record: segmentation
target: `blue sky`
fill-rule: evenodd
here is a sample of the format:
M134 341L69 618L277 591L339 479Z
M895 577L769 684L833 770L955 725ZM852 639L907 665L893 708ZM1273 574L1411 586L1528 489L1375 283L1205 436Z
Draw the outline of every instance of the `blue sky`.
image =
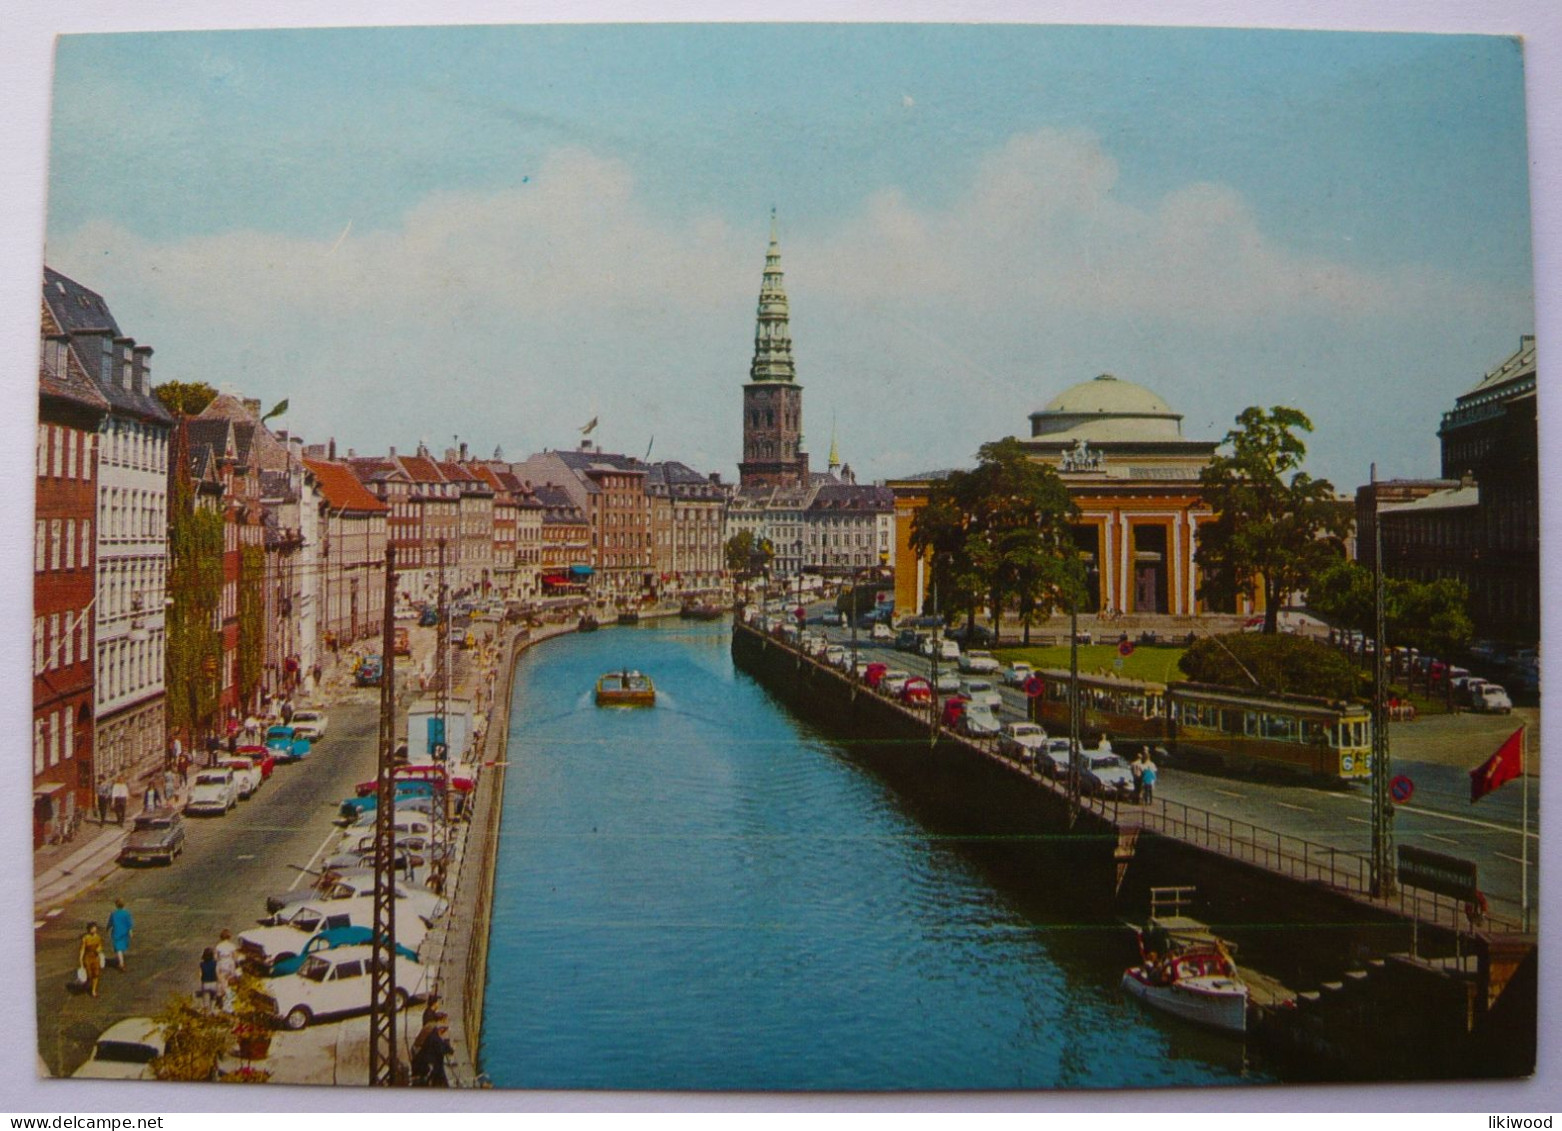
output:
M604 446L676 458L732 476L770 206L778 207L809 448L822 463L833 419L843 455L869 478L968 461L981 442L1027 429L1026 416L1068 386L1106 371L1149 386L1185 415L1184 435L1218 439L1244 404L1293 403L1313 416L1312 467L1349 491L1376 461L1387 476L1436 473L1438 415L1534 328L1521 55L1517 40L1492 37L1063 27L663 25L189 33L64 37L57 48L47 261L106 295L125 331L155 347L154 376L202 381L291 405L287 427L364 451L461 438L512 455L573 442L576 426L598 413Z

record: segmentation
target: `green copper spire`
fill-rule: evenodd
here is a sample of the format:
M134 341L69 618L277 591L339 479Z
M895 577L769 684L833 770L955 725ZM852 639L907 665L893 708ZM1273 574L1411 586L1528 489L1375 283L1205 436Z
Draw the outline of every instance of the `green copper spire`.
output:
M758 305L754 353L749 380L757 382L779 381L792 382L796 376L791 347L788 304L781 267L775 212L772 208L770 236Z

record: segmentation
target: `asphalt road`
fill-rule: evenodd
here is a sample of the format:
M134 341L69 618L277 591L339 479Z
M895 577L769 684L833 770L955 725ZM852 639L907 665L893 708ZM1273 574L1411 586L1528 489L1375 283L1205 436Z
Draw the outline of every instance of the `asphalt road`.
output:
M352 690L330 707L328 735L303 762L279 766L256 794L224 817L186 818L188 837L184 854L169 867L115 868L100 882L55 908L50 908L35 935L39 1052L54 1074L69 1074L85 1059L98 1034L119 1019L158 1012L170 995L195 991L202 948L215 944L224 926L236 935L264 915L266 894L293 887L326 839L341 800L374 774L378 728L378 689ZM134 938L124 974L110 966L104 971L97 1000L68 987L77 965L78 941L88 921L97 921L101 933L115 899L123 899L135 920Z
M1471 805L1468 771L1488 758L1521 723L1527 723L1530 738L1529 763L1528 879L1532 909L1538 908L1538 839L1540 795L1538 710L1522 708L1507 716L1461 714L1424 717L1413 722L1391 724L1390 739L1393 772L1410 778L1414 792L1395 810L1394 833L1397 845L1410 845L1477 862L1480 885L1494 912L1518 920L1523 862L1522 783L1517 780ZM1157 786L1157 797L1286 836L1303 839L1347 853L1371 855L1371 794L1365 781L1330 789L1299 783L1261 781L1179 769L1174 765L1163 766ZM870 641L861 629L857 634L858 654L916 674L928 675L930 660ZM1025 719L1027 700L1020 690L1000 686L1002 719ZM822 628L816 621L827 605L809 607L810 629L849 645L851 628Z

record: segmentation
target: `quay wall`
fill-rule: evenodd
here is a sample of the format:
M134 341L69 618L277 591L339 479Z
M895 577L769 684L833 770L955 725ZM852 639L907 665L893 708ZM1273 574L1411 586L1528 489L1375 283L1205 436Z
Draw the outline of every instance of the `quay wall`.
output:
M1199 825L1197 812L1159 801L1153 817L1136 804L1087 797L1073 814L1062 786L997 753L995 743L933 730L928 714L896 703L779 640L740 622L733 627L733 661L802 718L827 730L911 803L909 807L968 834L974 850L995 857L984 841L1016 846L997 866L1013 868L1019 885L1044 886L1084 919L1144 921L1151 886L1195 886L1198 917L1239 947L1239 960L1303 991L1281 1007L1258 1010L1254 1036L1302 1076L1354 1079L1524 1075L1534 1065L1534 940L1485 934L1422 918L1330 882L1332 872L1355 865L1355 858L1280 861L1266 856L1267 846L1222 844L1219 832Z

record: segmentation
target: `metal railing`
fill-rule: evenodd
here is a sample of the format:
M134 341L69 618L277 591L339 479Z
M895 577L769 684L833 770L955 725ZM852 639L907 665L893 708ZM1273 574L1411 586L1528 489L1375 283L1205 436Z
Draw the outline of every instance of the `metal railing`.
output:
M1162 798L1144 806L1116 795L1083 794L1079 806L1121 829L1137 827L1289 878L1346 893L1412 920L1460 933L1511 933L1523 930L1519 920L1442 894L1401 886L1390 896L1373 896L1370 863L1365 854L1273 831L1252 823ZM996 736L971 736L946 732L954 740L1019 773L1061 797L1066 795L1062 783L998 751ZM854 673L837 672L791 642L746 626L770 643L795 652L798 657L855 684L861 684ZM880 689L867 689L931 730L931 707L907 705Z

